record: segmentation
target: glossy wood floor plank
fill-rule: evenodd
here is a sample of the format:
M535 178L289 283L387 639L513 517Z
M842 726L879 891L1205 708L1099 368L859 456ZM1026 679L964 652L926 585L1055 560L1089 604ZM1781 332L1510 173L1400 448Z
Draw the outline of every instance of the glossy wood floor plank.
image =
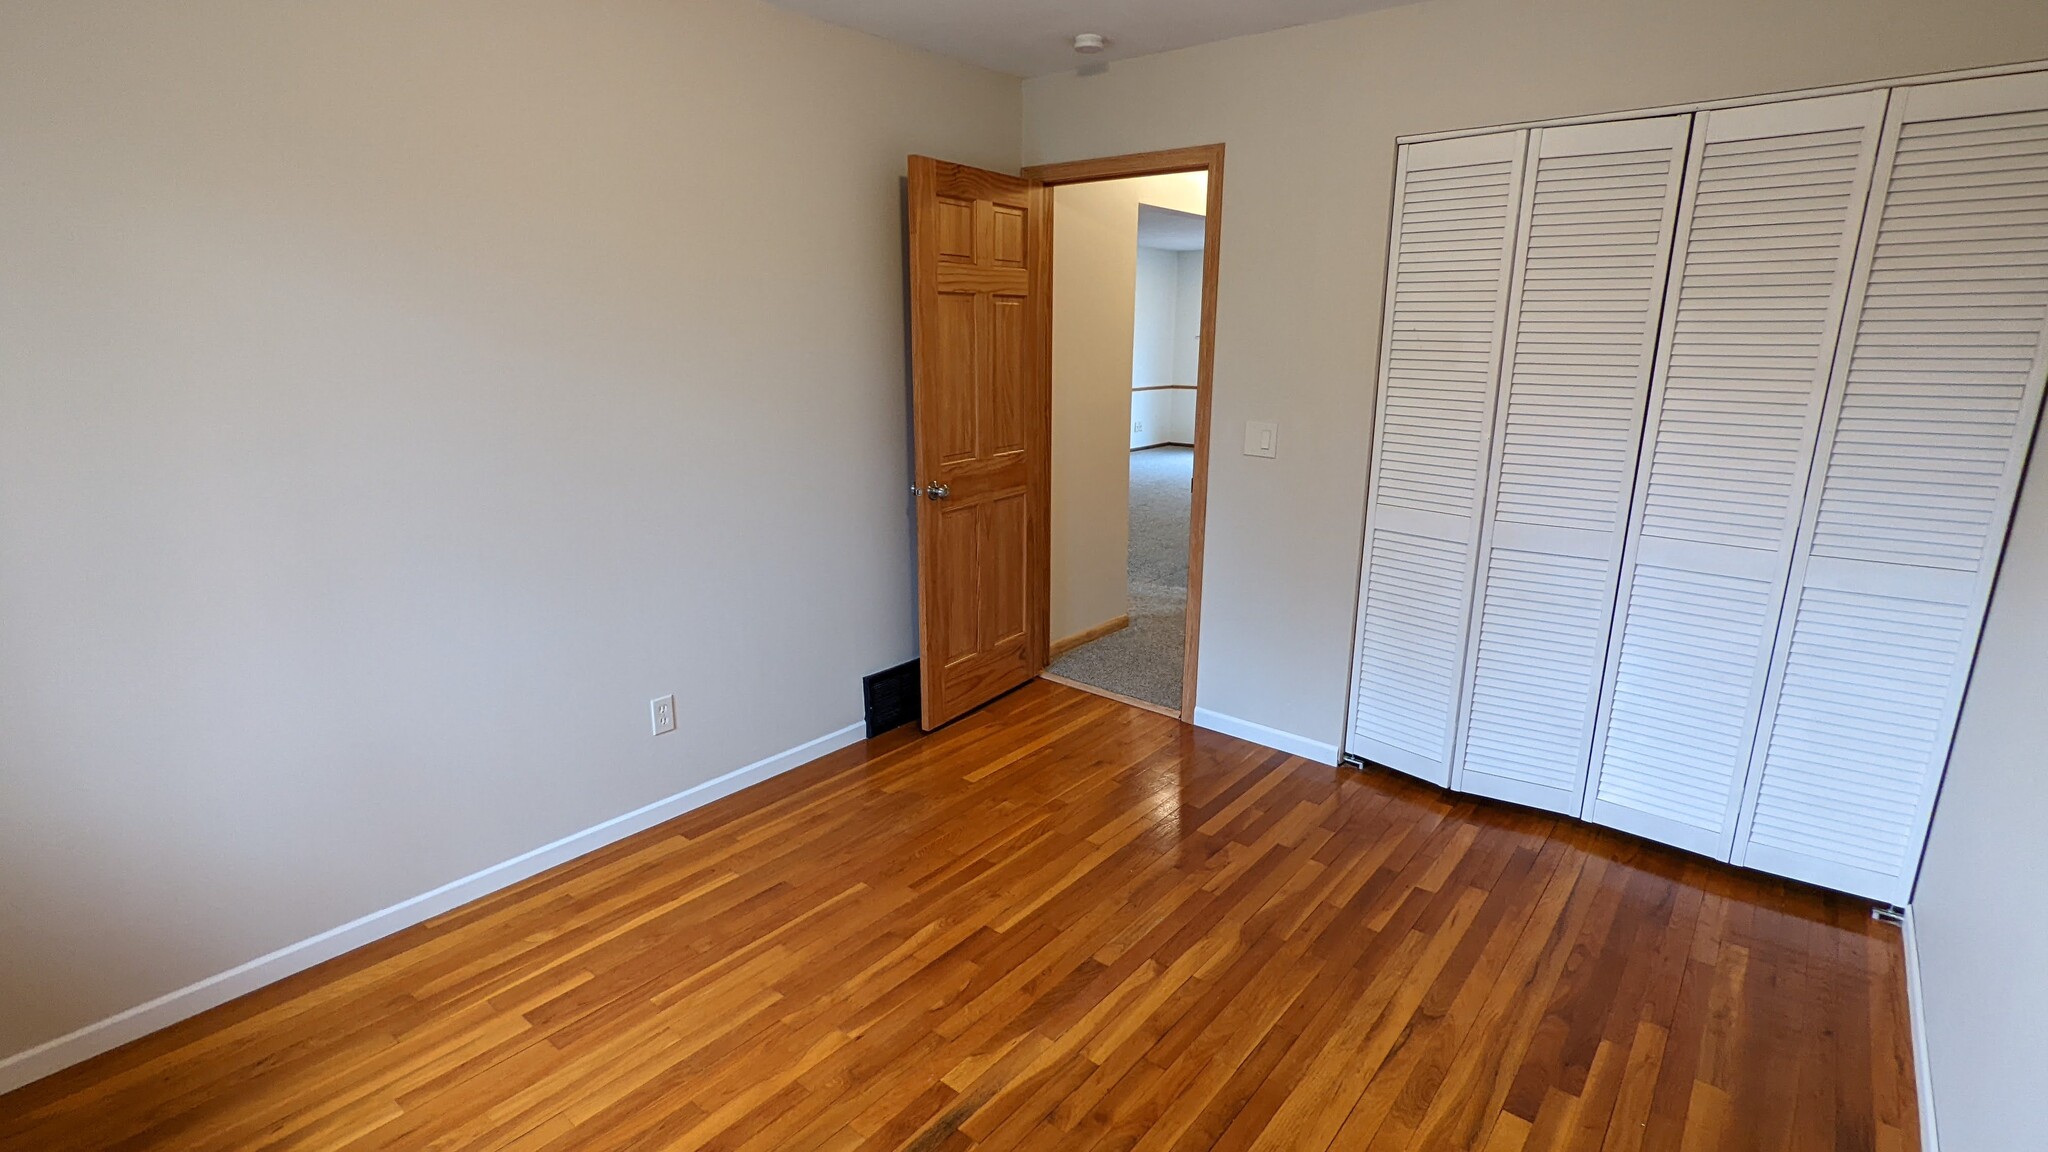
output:
M901 732L836 754L0 1099L0 1150L183 1148L914 1150L1159 1149L1577 1152L1918 1148L1899 938L1858 902L1732 870L1570 821L1457 797L1380 772L1328 768L1042 681L928 737Z

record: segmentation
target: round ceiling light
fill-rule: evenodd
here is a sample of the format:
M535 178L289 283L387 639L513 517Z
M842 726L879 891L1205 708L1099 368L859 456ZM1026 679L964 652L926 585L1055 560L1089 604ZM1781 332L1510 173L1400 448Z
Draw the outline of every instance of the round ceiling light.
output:
M1103 51L1106 46L1105 37L1098 33L1082 33L1075 36L1073 44L1076 52L1086 54L1094 54Z

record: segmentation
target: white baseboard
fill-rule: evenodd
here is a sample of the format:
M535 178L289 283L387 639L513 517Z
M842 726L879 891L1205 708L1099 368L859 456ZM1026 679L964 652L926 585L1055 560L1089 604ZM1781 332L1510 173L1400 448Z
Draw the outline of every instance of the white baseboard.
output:
M12 1090L383 937L426 920L861 740L865 724L855 723L383 909L282 948L19 1053L0 1059L0 1094Z
M1904 909L1902 928L1909 1020L1920 1125L1922 1152L1939 1152L1935 1108L1924 1011L1924 998L1913 907L1909 903Z
M1219 732L1331 766L1340 763L1340 752L1336 746L1203 708L1196 707L1191 721L1197 726Z

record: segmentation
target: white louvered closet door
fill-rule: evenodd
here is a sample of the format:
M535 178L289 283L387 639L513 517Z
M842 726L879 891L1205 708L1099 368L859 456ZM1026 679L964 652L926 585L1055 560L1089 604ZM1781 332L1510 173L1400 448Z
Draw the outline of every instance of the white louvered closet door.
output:
M1351 720L1345 750L1356 756L1446 785L1483 496L1527 132L1520 131L1403 146L1397 165L1396 197L1363 564Z
M1760 733L1736 859L1755 867L1900 905L1909 900L1934 796L1943 771L2048 369L2048 75L2035 74L1895 89L1795 566Z
M1692 117L1682 115L1532 131L1525 177L1518 257L1507 328L1489 493L1484 519L1453 781L1460 790L1576 815L1581 806Z
M1810 464L1883 119L1886 93L1874 92L1700 113L1696 122L1591 767L1586 818L1724 860L1730 853Z

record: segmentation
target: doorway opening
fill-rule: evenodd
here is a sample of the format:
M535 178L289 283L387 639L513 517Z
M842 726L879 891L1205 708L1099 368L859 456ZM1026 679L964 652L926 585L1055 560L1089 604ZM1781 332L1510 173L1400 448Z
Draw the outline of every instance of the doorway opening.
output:
M1026 176L1047 184L1051 239L1050 344L1045 364L1052 413L1048 678L1181 718L1193 715L1198 650L1202 529L1205 497L1222 149L1217 146L1026 169Z

